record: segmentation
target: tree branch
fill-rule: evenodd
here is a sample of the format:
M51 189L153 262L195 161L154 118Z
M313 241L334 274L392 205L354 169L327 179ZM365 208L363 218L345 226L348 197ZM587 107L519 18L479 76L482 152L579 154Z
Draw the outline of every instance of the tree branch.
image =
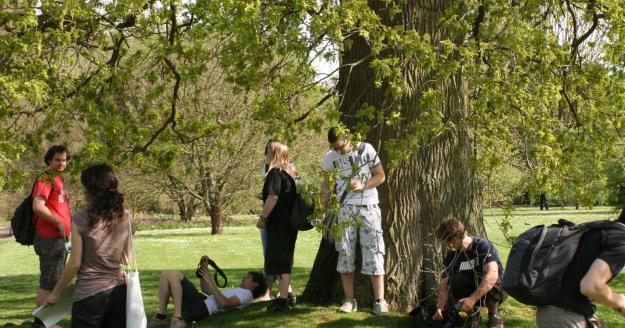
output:
M307 111L299 117L293 120L289 125L290 126L294 124L298 123L306 119L310 114L313 111L322 105L329 99L333 97L336 93L336 89L333 89L332 91L327 94L313 106Z

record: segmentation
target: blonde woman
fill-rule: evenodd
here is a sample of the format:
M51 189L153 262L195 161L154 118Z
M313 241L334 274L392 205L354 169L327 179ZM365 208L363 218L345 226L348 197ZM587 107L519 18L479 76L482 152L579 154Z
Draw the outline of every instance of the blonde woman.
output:
M264 268L267 275L276 275L279 280L279 295L267 308L268 311L277 312L285 312L290 311L291 307L288 303L288 291L291 279L291 272L293 265L293 258L297 236L297 231L290 226L288 219L293 207L295 195L294 190L294 181L298 174L289 163L287 146L278 142L271 142L267 148L266 161L268 165L268 172L265 178L262 194L264 205L257 224L259 228L266 229L267 236Z

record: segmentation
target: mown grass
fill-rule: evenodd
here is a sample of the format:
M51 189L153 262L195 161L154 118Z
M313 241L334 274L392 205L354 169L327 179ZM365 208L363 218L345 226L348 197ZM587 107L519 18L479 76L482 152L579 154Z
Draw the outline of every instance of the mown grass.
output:
M206 254L213 258L224 270L230 279L227 285L236 286L240 277L247 271L262 269L262 254L258 231L251 224L253 217L240 216L236 220L244 225L227 227L223 236L210 236L210 228L164 229L168 226L160 226L160 230L146 230L142 227L135 238L146 311L150 317L156 312L158 275L162 269L176 269L192 277L199 256ZM374 317L367 308L355 314L345 315L336 312L336 304L323 305L299 303L295 311L287 315L267 314L264 309L265 305L260 301L243 310L226 313L204 320L197 327L375 327L411 327L410 317L402 313L395 313L389 318ZM0 327L28 327L35 300L34 294L38 280L38 262L33 250L16 244L12 239L0 240L0 252L3 264L0 268ZM519 208L514 212L512 235L517 235L534 225L555 222L559 218L566 218L576 222L612 218L616 215L608 208L597 208L592 210L554 209L547 211L539 211L534 208ZM297 243L293 286L297 295L302 292L312 265L319 241L319 235L313 231L300 234ZM533 308L509 299L502 308L507 327L535 327ZM501 218L501 210L485 210L486 229L490 238L495 242L505 262L509 250L509 244L496 224ZM610 309L600 306L598 314L608 327L625 327L625 319ZM619 277L611 285L621 292L625 291L625 278ZM64 320L61 324L69 327L69 320Z

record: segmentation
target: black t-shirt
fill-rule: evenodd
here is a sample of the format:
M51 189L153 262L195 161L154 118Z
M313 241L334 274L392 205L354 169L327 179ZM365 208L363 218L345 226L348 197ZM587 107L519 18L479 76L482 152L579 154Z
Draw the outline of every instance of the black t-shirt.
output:
M458 251L448 252L444 259L443 263L445 267L445 271L443 273L443 277L448 277L453 274L459 272L467 272L473 275L479 282L484 276L484 269L485 265L496 260L498 267L499 279L501 280L503 276L503 267L499 256L497 250L491 242L484 238L480 237L472 236L472 241L467 251Z
M563 278L563 295L561 301L555 305L571 310L589 317L593 315L595 311L595 305L585 296L581 294L579 285L581 281L588 271L595 259L601 259L609 265L613 275L612 279L618 275L623 269L625 265L625 232L617 230L595 230L587 233L582 237L577 251Z
M270 194L277 195L278 199L277 203L270 214L267 221L266 228L269 230L287 230L292 229L288 221L288 219L293 208L294 200L294 196L293 180L289 177L287 173L277 168L275 168L270 171L266 175L262 193L263 202L265 202Z

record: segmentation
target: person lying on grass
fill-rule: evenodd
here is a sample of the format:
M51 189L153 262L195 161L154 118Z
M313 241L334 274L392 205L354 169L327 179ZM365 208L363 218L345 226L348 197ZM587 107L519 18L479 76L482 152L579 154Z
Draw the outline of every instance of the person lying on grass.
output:
M177 328L186 327L186 322L199 321L209 316L234 308L240 309L250 304L254 298L260 297L266 290L265 276L259 272L248 272L241 280L239 288L228 288L221 291L217 286L208 268L208 257L203 255L198 272L202 294L181 272L170 270L161 272L159 282L159 309L154 318L148 323L148 327L168 327ZM174 309L171 321L167 320L167 307L170 297L173 301Z

